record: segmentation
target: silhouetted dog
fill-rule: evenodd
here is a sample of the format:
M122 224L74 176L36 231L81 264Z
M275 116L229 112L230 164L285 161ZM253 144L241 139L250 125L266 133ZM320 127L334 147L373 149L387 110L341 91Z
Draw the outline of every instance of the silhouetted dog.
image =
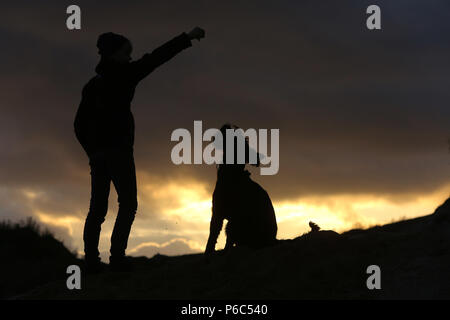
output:
M274 209L270 198L264 189L250 178L250 173L245 170L245 164L236 164L236 160L233 164L222 164L218 166L217 179L212 201L212 217L210 225L210 233L205 253L208 254L214 252L217 239L222 228L224 218L228 221L226 228L226 251L234 246L245 246L253 248L258 248L270 245L276 243L277 225ZM225 130L232 128L230 125L224 125L221 129L225 141ZM246 141L246 163L248 163L248 153L251 151ZM224 147L223 158L226 159L226 148ZM255 165L259 166L259 153L258 156L258 163Z

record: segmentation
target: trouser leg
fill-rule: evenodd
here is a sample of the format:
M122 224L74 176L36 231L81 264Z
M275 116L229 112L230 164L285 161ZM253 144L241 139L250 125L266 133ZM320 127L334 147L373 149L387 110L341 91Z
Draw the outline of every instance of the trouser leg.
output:
M137 208L137 195L136 176L133 152L128 150L125 151L121 151L116 157L111 169L112 180L118 195L119 208L112 235L111 240L111 256L116 257L124 257L132 224L134 220Z
M106 163L105 159L101 158L98 158L94 160L90 160L91 174L91 195L89 211L85 222L83 235L85 256L87 260L95 260L99 259L99 253L98 248L101 229L101 226L105 219L108 208L108 200L110 189L110 184L111 180Z

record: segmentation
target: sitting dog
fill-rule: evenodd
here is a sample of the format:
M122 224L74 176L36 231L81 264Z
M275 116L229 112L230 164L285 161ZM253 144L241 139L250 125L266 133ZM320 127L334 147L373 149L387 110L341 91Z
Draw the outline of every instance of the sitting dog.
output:
M252 248L258 248L274 244L276 242L277 224L274 209L270 198L264 189L250 178L250 174L245 168L245 164L237 164L237 160L232 164L225 164L226 154L226 149L224 146L223 153L223 164L218 165L217 180L212 199L212 216L210 226L210 232L205 252L206 254L210 254L214 252L217 239L222 228L224 218L228 221L226 228L226 243L225 250L229 250L232 246L246 246ZM233 128L229 125L225 125L221 128L222 136L226 137L225 133L226 129ZM248 153L251 151L246 140L246 163L248 163ZM257 154L258 162L255 166L259 166L260 155ZM234 145L236 149L236 140Z

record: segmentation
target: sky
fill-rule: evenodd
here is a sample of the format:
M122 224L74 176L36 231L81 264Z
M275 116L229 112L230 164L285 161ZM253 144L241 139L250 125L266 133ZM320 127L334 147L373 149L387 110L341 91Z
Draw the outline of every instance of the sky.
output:
M54 232L70 248L82 252L82 229L89 205L90 179L88 160L73 133L73 120L81 98L81 88L95 74L94 69L99 59L95 45L99 34L110 31L126 35L133 43L133 60L197 25L206 30L206 38L198 42L155 71L138 85L132 107L136 124L135 157L137 171L139 207L129 242L127 254L152 256L157 253L172 255L203 251L206 244L211 214L211 196L215 186L216 168L212 165L173 165L169 155L175 143L170 141L171 132L179 127L193 131L194 120L202 120L204 128L217 128L228 122L243 128L280 129L280 169L276 175L262 176L251 167L252 178L267 190L274 204L278 225L278 238L293 238L307 231L311 219L325 229L344 231L429 214L450 195L450 115L449 102L450 50L450 4L446 0L348 1L203 1L34 1L1 3L0 36L2 40L0 78L0 220L18 221L30 215ZM105 258L109 249L109 239L117 210L117 195L112 188L108 215L102 231L100 250ZM371 31L366 28L366 8L372 4L380 5L382 30ZM75 3L81 7L81 30L67 30L66 25L66 7ZM218 247L223 246L225 237L221 234Z

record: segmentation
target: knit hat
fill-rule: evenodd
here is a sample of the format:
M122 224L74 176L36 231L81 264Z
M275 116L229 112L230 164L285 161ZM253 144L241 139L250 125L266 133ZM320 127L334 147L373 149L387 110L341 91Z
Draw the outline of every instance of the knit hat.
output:
M109 33L104 33L99 36L97 42L97 48L99 49L98 53L102 56L109 56L113 54L123 46L127 42L131 44L131 42L125 37L119 34L118 34L111 32L107 32Z

